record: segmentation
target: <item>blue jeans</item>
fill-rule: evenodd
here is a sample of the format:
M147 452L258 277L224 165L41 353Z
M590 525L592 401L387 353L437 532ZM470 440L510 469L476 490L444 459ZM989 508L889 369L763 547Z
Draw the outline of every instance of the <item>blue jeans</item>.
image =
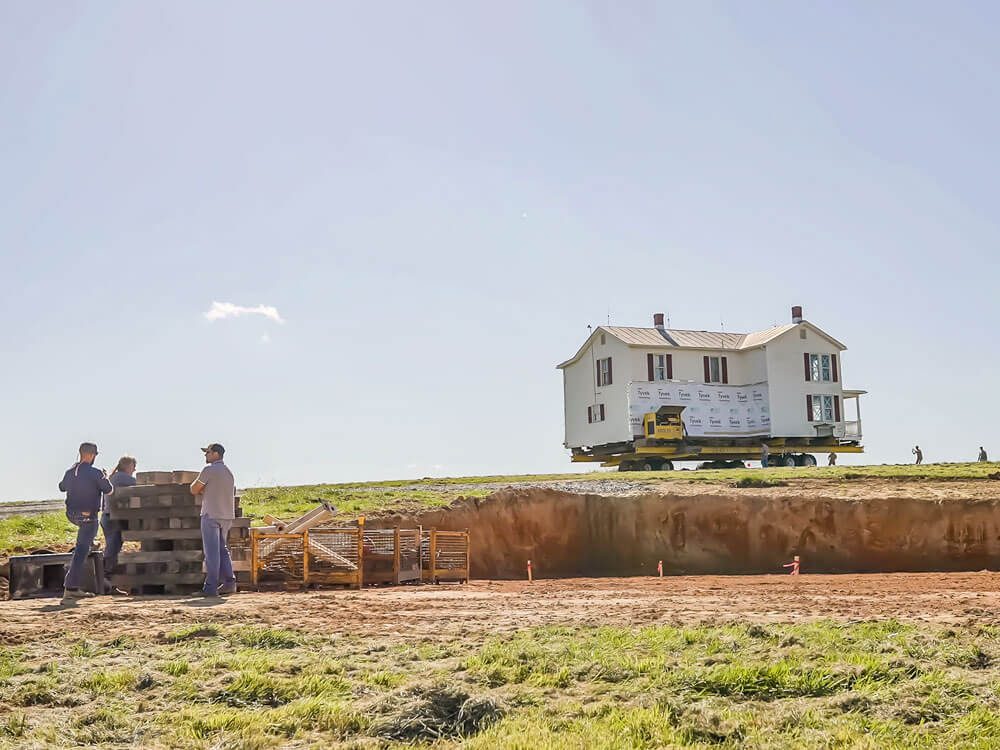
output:
M88 520L78 517L68 516L69 520L78 527L77 537L72 559L64 581L64 587L68 589L80 589L84 568L92 545L97 535L99 525L95 514ZM96 581L97 586L100 587L102 581Z
M235 589L236 581L230 556L227 545L228 534L233 522L231 519L214 519L205 515L201 515L201 530L205 560L206 574L203 592L210 595L216 594L221 581L227 588Z
M123 542L121 523L110 518L106 512L101 515L100 526L104 534L105 541L104 558L104 569L105 577L109 579L114 570L117 566L118 556L122 548Z
M768 466L768 457L766 456L762 456L761 461L761 468L767 468Z

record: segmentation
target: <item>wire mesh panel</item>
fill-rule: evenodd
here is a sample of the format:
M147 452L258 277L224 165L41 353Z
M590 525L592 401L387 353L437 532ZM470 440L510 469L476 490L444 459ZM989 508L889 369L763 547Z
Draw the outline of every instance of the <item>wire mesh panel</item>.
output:
M363 531L363 567L364 571L363 580L364 584L377 583L396 583L395 562L395 529L373 529Z
M436 531L436 548L435 569L439 574L443 571L467 573L469 565L469 555L468 534L464 532L454 532Z
M359 529L315 528L306 532L308 540L308 559L307 582L312 583L342 583L357 586L361 586L361 546L359 537L361 533Z
M252 541L252 562L253 580L255 584L270 582L296 582L303 583L305 579L304 534L267 534L254 530Z
M467 581L469 577L469 532L441 531L432 529L421 533L421 563L423 580L433 582L446 581Z
M420 532L415 529L399 529L399 567L397 579L400 582L415 580L420 580L421 576Z

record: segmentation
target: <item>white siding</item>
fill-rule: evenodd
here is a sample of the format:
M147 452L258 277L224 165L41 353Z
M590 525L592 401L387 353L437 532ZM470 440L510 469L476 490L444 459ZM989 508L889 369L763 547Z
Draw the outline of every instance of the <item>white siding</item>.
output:
M808 422L806 408L806 394L827 394L841 396L841 425L843 420L843 369L839 351L834 343L807 328L807 338L803 340L796 329L766 344L766 351L771 413L772 435L779 437L815 437L814 423ZM838 354L839 382L818 382L805 380L804 353L817 354Z
M605 334L605 344L601 345L599 333L594 339L593 346L586 349L580 359L564 368L565 442L566 447L591 446L630 440L632 436L629 424L627 404L627 384L630 380L632 353L627 346L609 334ZM596 403L595 398L596 375L595 360L612 357L612 385L596 388ZM605 421L596 423L587 423L587 407L596 404L605 404Z

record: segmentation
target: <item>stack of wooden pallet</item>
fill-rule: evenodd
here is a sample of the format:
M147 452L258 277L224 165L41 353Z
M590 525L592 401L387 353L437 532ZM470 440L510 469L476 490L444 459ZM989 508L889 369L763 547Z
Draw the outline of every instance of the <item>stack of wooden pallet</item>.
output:
M139 542L139 550L127 549L120 554L118 568L110 573L113 585L134 594L183 594L198 590L204 582L204 562L200 526L201 497L190 494L190 484L198 475L194 472L151 472L144 475L137 475L137 479L157 482L118 489L109 498L111 518L124 524L123 537L125 542ZM249 519L242 517L238 496L234 499L236 506L236 518L229 536L229 545L238 581L245 583L249 580Z

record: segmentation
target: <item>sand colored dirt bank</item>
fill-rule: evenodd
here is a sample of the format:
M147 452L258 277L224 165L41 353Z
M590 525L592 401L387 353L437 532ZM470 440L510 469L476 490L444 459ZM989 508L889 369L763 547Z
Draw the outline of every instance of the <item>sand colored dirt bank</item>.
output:
M0 645L12 646L46 637L77 636L101 642L126 634L138 640L163 639L172 628L195 623L262 624L324 634L358 634L372 637L446 639L467 634L488 632L500 634L546 624L632 626L742 622L802 622L831 618L840 622L881 618L971 625L1000 623L1000 574L986 573L764 576L705 576L543 580L538 582L476 581L468 585L442 585L344 591L238 594L215 604L183 598L100 598L84 601L74 608L62 608L55 599L0 602Z
M873 495L869 484L860 498L847 493L810 494L798 489L783 495L778 487L749 493L709 486L614 497L538 488L503 490L485 498L463 500L446 509L429 511L413 516L392 515L368 520L371 526L418 525L450 529L469 529L473 538L472 575L477 578L523 578L529 558L539 575L557 576L650 575L662 559L666 573L776 573L796 554L802 557L804 570L811 572L971 571L1000 568L1000 499L984 497L983 489L1000 488L996 483L977 484L978 496L955 495L956 487L941 487L942 497L927 496Z

